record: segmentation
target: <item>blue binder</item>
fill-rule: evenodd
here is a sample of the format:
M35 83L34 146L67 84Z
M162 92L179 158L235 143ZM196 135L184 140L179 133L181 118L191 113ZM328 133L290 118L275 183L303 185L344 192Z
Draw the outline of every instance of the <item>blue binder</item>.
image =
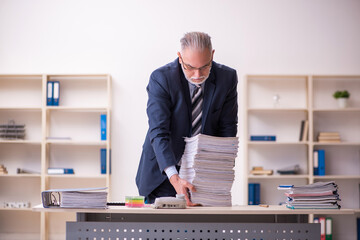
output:
M53 81L53 106L59 106L60 90L60 85L59 81Z
M101 148L100 151L100 160L101 174L106 174L107 170L106 157L107 150L105 148ZM111 149L110 151L110 156L109 165L110 163L109 169L110 174L111 172Z
M318 151L316 150L314 150L313 155L313 169L314 173L312 173L316 176L319 175L319 162Z
M318 170L319 176L324 176L325 174L325 150L317 150L318 152L318 168L319 168Z
M249 183L248 186L248 205L259 205L260 203L260 184L258 183Z
M105 114L101 114L100 119L101 136L101 140L107 140L107 115Z
M52 106L53 104L53 83L52 81L48 81L47 84L47 106Z
M276 136L274 135L251 135L250 137L250 141L276 141Z

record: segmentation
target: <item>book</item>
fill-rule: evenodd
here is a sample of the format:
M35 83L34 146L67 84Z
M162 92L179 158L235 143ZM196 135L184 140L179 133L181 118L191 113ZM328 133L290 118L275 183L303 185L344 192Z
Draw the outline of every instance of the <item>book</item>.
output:
M302 141L303 137L303 134L304 130L305 120L302 120L301 123L300 128L299 141Z
M251 174L256 175L271 175L273 174L273 170L264 170L263 167L253 167L251 171L250 172Z
M48 168L48 174L50 175L55 174L53 175L58 174L74 174L74 172L73 168Z
M100 117L100 124L101 136L101 140L107 140L107 115L105 114L101 114Z
M276 141L276 136L274 135L251 135L250 137L250 141Z
M304 125L303 133L302 138L302 142L303 142L307 141L308 137L309 128L309 124L308 120L305 120Z
M318 142L327 143L332 143L341 142L340 134L337 132L320 132L318 136Z

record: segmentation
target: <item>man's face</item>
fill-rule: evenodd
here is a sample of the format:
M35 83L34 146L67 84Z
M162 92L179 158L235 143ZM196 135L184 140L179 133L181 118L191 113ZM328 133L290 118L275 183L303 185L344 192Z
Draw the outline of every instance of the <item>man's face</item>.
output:
M198 85L204 82L208 77L210 73L213 56L214 50L210 51L207 49L203 50L203 51L195 49L186 48L180 54L178 51L179 60L184 72L186 79L193 84Z

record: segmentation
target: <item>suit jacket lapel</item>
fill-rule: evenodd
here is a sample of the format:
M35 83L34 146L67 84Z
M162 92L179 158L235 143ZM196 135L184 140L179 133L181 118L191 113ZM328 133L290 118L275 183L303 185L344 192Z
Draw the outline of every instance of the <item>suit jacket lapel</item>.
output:
M192 118L191 120L192 113L191 115L192 109L191 103L190 92L188 82L185 77L182 71L180 64L179 65L180 78L183 90L182 93L187 105L188 112L188 116L189 122L188 120L189 126L190 132L191 130L191 126Z
M211 72L208 79L205 82L204 96L203 103L202 123L202 128L203 130L206 121L212 100L214 93L216 85L215 82L215 76L212 70Z

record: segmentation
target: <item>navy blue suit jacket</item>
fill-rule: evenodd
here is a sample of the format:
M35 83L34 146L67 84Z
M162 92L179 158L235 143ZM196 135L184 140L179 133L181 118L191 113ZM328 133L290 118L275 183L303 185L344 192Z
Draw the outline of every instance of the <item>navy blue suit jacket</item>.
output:
M176 165L181 158L185 147L184 137L191 137L191 102L188 82L185 78L178 60L178 59L154 71L151 75L147 88L148 96L147 111L149 127L143 147L142 153L136 178L136 182L140 195L147 196L167 178L164 169L172 165ZM237 75L235 70L225 66L213 62L209 77L205 82L203 105L202 126L201 133L212 136L229 137L234 137L237 133L238 112L237 95Z

